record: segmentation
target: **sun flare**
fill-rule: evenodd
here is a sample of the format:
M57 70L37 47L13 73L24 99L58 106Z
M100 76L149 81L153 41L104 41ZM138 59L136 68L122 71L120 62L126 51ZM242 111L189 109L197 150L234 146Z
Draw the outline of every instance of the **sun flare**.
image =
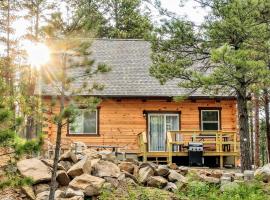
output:
M27 62L32 66L38 68L42 65L47 63L49 61L50 55L50 51L48 47L45 44L41 43L30 43L26 45L25 48L27 52Z

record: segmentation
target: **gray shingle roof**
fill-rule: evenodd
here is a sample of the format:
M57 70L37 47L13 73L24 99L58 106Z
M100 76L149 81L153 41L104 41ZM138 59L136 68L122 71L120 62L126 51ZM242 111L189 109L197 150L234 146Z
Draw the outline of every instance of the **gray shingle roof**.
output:
M95 79L96 82L104 84L105 88L101 91L96 91L90 94L85 91L79 95L113 96L122 97L126 96L147 97L149 96L154 97L169 97L185 95L189 92L186 89L177 87L178 80L173 80L168 82L164 85L160 85L159 81L149 74L149 68L151 65L151 43L141 40L96 39L91 46L92 55L96 63L105 63L111 67L111 72L104 74L99 74ZM52 84L50 85L43 83L41 87L42 91L42 95L56 95L57 93ZM72 84L72 88L80 87L80 81L78 80ZM191 96L208 96L206 95L196 93ZM77 69L71 73L80 73L79 69Z

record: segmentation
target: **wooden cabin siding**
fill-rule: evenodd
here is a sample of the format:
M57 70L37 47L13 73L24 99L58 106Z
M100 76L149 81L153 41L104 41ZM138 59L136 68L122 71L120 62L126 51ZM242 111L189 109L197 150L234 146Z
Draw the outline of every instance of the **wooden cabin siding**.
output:
M199 113L199 107L221 107L221 125L222 130L232 131L236 131L236 118L237 120L236 111L236 100L223 100L219 101L211 100L195 100L197 101L186 100L179 102L172 102L164 100L153 100L129 99L123 99L119 100L111 99L104 99L100 105L99 116L99 136L67 136L67 127L63 127L63 138L69 138L75 141L81 141L87 144L98 145L113 145L126 146L128 152L137 152L138 148L137 135L141 132L147 130L146 121L146 117L142 111L177 111L181 112L180 119L180 127L184 130L200 130ZM56 131L56 125L49 122L44 126L43 130L51 141L55 141ZM59 112L59 106L56 105L50 110L54 113ZM45 104L49 105L50 99L43 99ZM45 116L47 119L51 119L51 116L48 112Z

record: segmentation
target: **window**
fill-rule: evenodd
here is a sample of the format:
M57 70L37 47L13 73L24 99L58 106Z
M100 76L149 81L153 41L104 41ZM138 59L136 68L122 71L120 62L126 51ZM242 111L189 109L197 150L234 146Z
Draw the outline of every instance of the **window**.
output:
M220 110L201 110L201 129L205 131L210 130L220 130Z
M78 114L75 119L69 126L69 134L98 134L97 127L98 122L97 117L98 114L97 111L91 111L83 109L80 109Z

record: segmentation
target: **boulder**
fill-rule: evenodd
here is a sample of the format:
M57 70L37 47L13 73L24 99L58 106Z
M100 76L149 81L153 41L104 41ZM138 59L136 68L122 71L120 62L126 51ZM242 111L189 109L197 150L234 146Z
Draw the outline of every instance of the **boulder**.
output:
M168 182L166 186L165 188L164 186L164 190L166 190L172 192L173 192L178 189L176 184L171 182Z
M67 175L66 171L62 170L58 170L60 171L57 171L57 179L58 183L62 186L67 186L69 184L70 180L69 176Z
M220 181L220 179L214 177L203 175L205 174L201 174L200 177L201 181L207 182L210 183L218 184Z
M185 177L179 173L175 172L177 171L172 170L171 169L168 177L168 180L172 182L181 182L186 183L187 181L186 177Z
M37 184L33 186L35 193L36 194L41 193L45 191L49 191L50 189L50 188L49 184Z
M45 182L50 181L51 177L51 172L50 168L41 161L39 159L33 158L32 159L28 159L19 161L17 164L18 169L21 174L25 177L29 177L32 178L35 183Z
M222 177L223 173L223 171L221 170L213 170L210 175L212 177L220 179Z
M32 187L30 186L22 186L22 188L21 189L24 194L31 200L35 200L36 198L35 194Z
M83 154L84 150L88 149L87 148L87 145L85 143L81 142L77 142L73 143L73 150L75 153L76 154Z
M69 161L75 163L78 161L78 160L75 154L71 151L69 151L65 152L65 153L61 155L60 160L63 161Z
M234 190L238 188L239 188L239 184L235 182L231 182L221 185L220 190L222 192L229 192Z
M71 188L67 188L67 190L65 192L65 198L70 198L75 196L80 197L84 197L84 193L80 190L74 190Z
M184 166L181 166L178 168L180 173L185 176L186 175L188 174L189 170L189 168Z
M235 173L234 180L243 180L244 178L244 174L242 173Z
M222 185L232 182L232 181L231 177L222 176L220 179L220 181L221 185Z
M111 162L102 160L99 160L99 161L94 164L93 163L92 170L92 175L99 177L113 177L117 178L120 174L120 170L118 166L115 164Z
M136 184L139 183L138 179L133 175L127 172L123 172L123 174L122 172L118 178L118 180L122 181L128 178L128 179L132 179Z
M160 176L152 176L148 178L147 182L147 186L159 188L162 188L166 186L168 182L164 177Z
M108 161L115 162L116 160L115 152L113 152L109 150L102 150L104 151L99 151L98 153L101 157L102 159Z
M178 169L178 165L177 167L176 163L171 163L173 164L169 164L168 167L173 170L177 170Z
M65 171L67 171L71 168L73 164L69 161L60 161L59 164L64 167Z
M92 176L88 174L83 174L81 175L76 177L69 183L69 187L75 190L80 190L87 196L94 196L100 194L100 191L105 181L103 178Z
M73 196L75 197L65 198L57 198L54 200L84 200L84 197L78 196Z
M157 169L158 170L156 170L158 175L161 176L165 177L166 176L170 173L169 168L165 165L159 165Z
M38 193L36 196L36 200L48 200L49 196L49 191L43 191L45 192Z
M270 163L267 163L269 164L262 166L264 167L259 168L255 171L254 176L262 179L263 181L268 183L269 181L270 183Z
M147 183L145 182L147 181L149 177L153 176L155 172L152 167L148 166L141 168L139 170L138 176L139 182L143 183Z
M68 173L68 175L74 178L75 176L79 176L84 173L86 174L90 174L91 172L91 159L87 156L84 157L84 158L75 164L69 169L67 173Z
M247 181L255 179L254 178L254 171L250 170L245 170L244 173L244 180Z
M103 157L97 153L99 152L93 149L85 149L82 154L91 158L92 159L100 159Z
M131 174L135 173L134 172L134 164L130 162L122 162L117 166L119 167L121 171L125 171Z
M41 160L43 163L51 168L53 168L53 160L47 159L41 159ZM57 169L60 170L65 170L65 168L62 164L58 163Z
M117 178L109 177L105 177L103 178L107 181L106 182L111 184L111 187L116 188L119 186L119 180Z

